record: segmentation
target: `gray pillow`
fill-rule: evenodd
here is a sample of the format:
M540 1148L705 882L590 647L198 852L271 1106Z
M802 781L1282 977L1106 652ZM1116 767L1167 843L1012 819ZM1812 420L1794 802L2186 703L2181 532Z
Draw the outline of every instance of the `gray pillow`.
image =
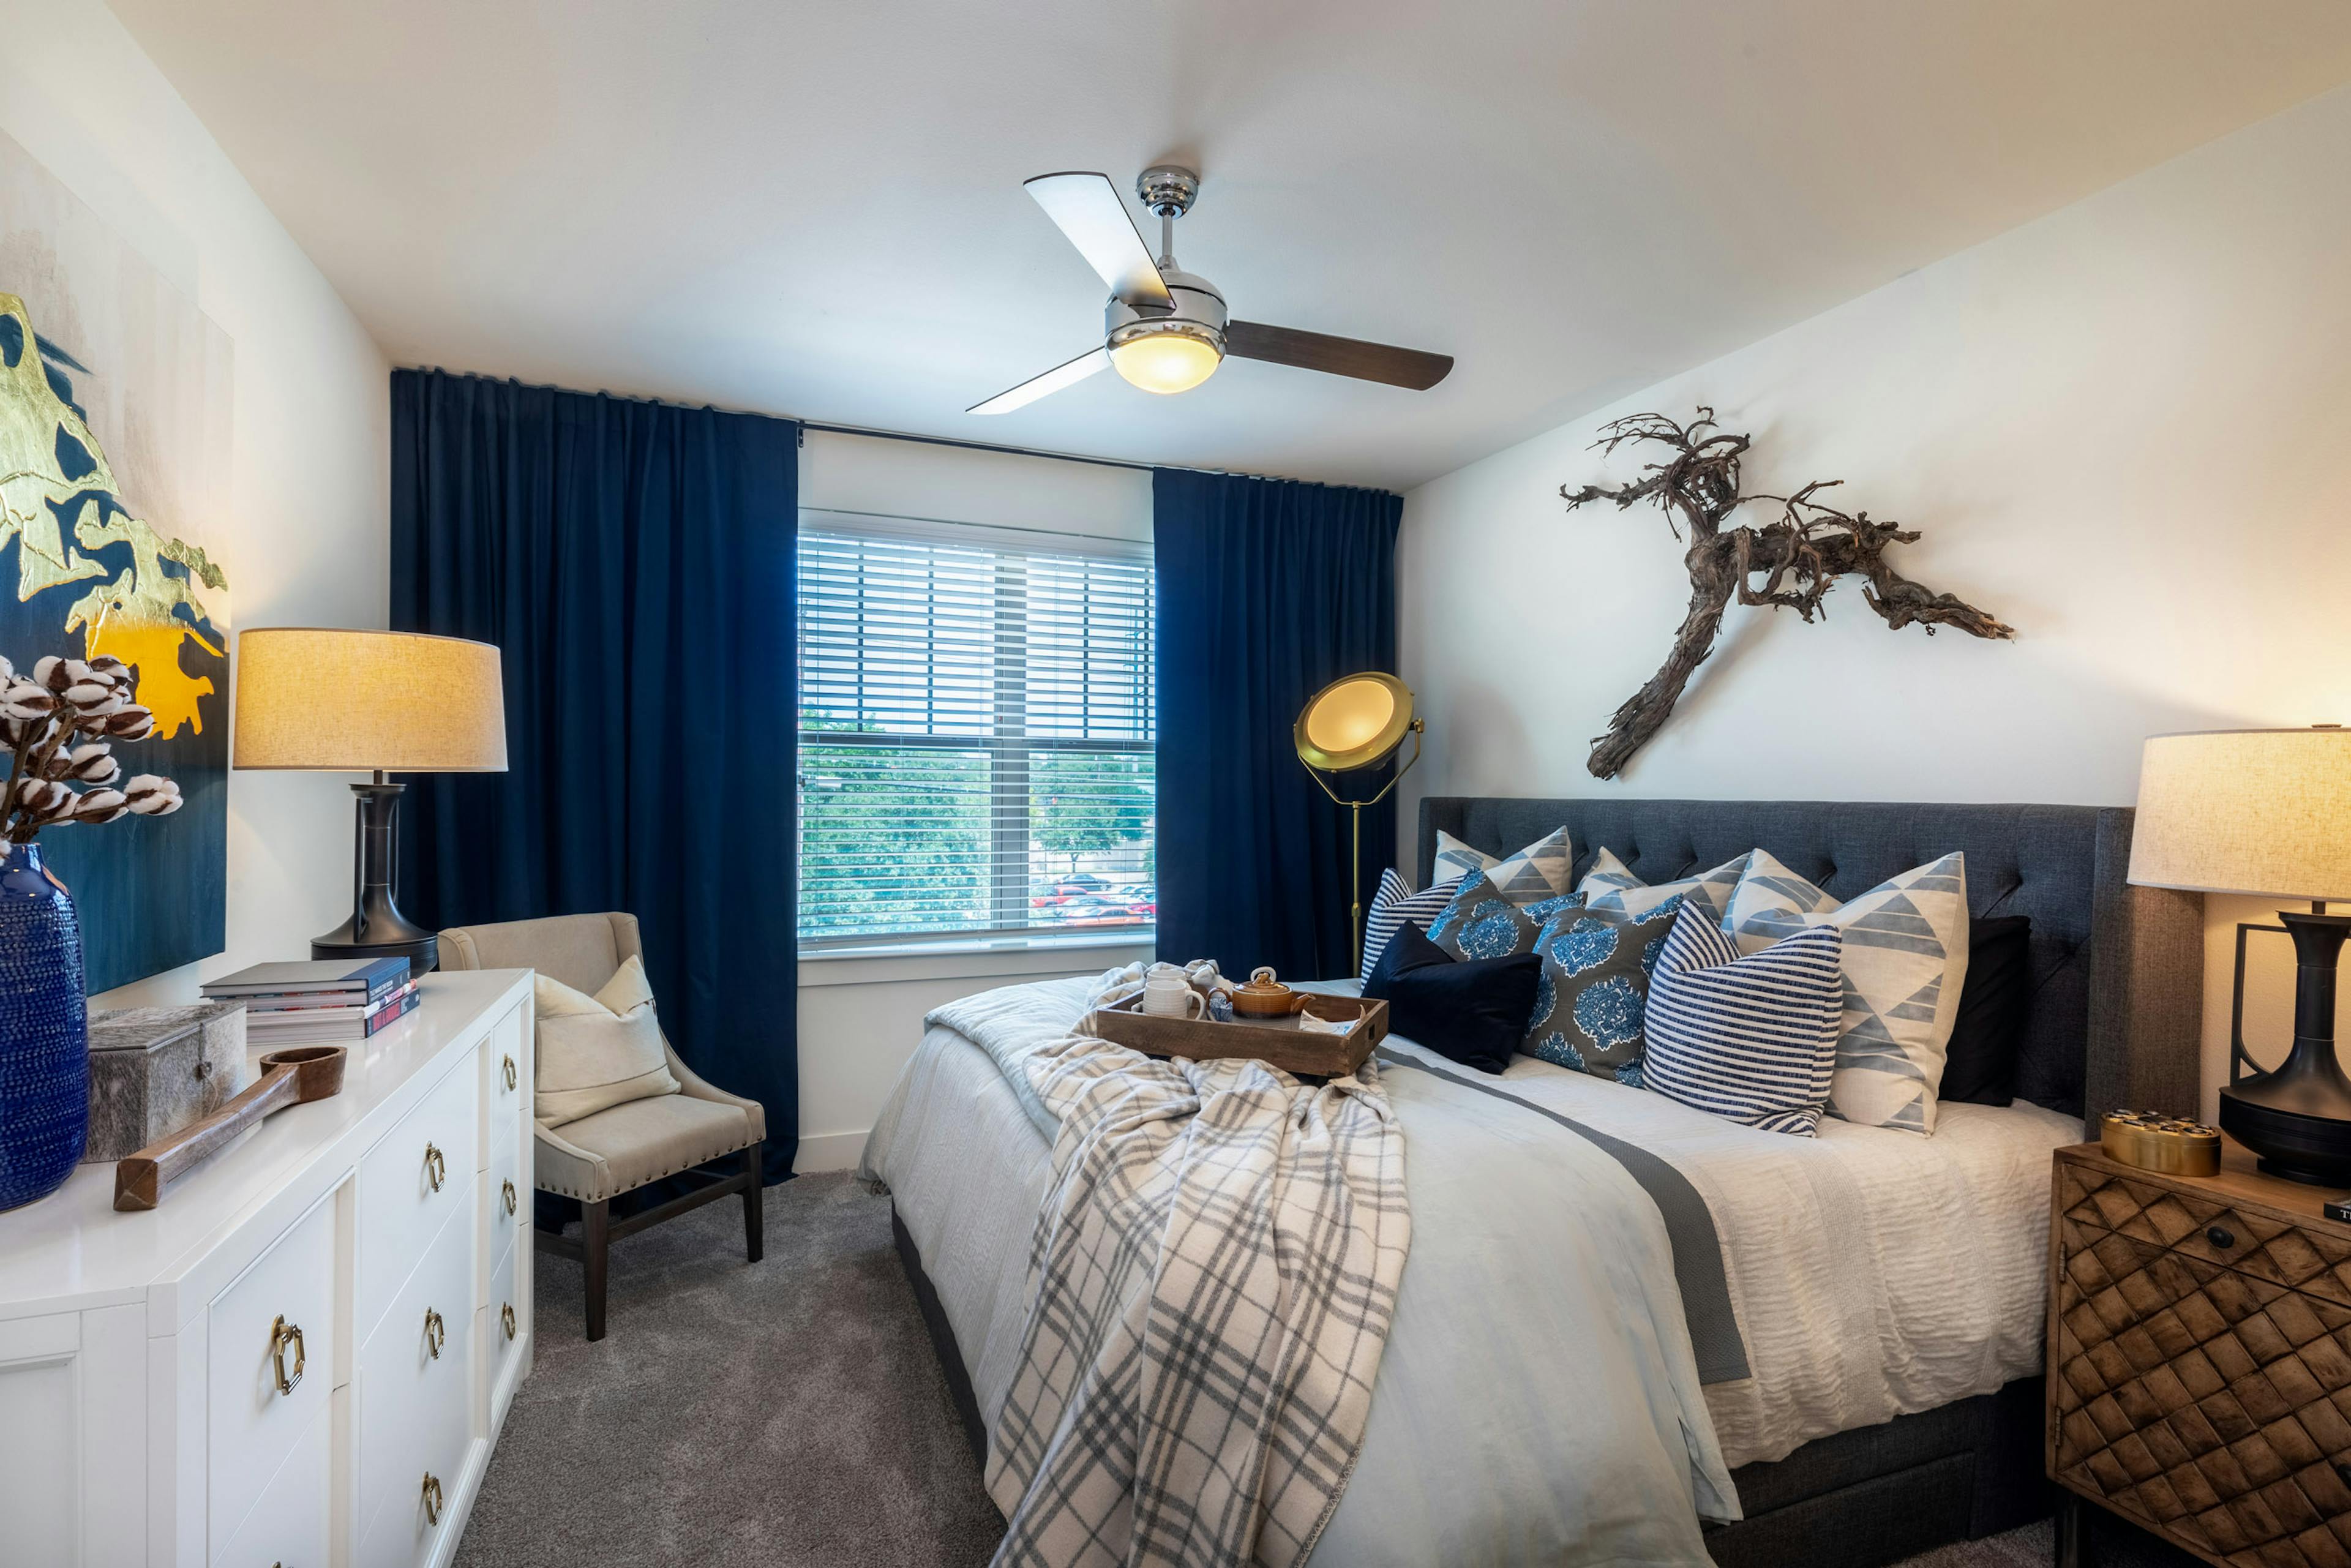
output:
M1427 929L1428 938L1455 960L1472 961L1498 958L1532 952L1546 922L1559 913L1581 906L1581 894L1557 895L1523 905L1505 895L1489 873L1465 879L1451 901Z
M1563 1066L1640 1087L1640 1060L1646 1045L1646 1009L1649 978L1684 898L1677 894L1636 914L1602 908L1560 912L1540 933L1535 949L1543 959L1533 1014L1521 1052Z

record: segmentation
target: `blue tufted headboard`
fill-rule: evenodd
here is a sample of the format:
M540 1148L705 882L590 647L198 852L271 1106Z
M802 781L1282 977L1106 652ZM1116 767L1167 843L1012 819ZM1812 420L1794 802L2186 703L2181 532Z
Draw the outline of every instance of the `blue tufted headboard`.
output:
M1831 894L1848 899L1898 873L1955 850L1965 852L1970 914L2029 915L2035 996L2020 1059L2019 1096L2089 1119L2121 1105L2189 1116L2198 1113L2203 946L2199 896L2129 885L2126 880L2133 817L2130 809L2069 806L1427 797L1419 805L1418 883L1428 882L1439 830L1492 855L1509 853L1565 825L1573 837L1578 879L1604 846L1648 883L1669 881L1761 847Z

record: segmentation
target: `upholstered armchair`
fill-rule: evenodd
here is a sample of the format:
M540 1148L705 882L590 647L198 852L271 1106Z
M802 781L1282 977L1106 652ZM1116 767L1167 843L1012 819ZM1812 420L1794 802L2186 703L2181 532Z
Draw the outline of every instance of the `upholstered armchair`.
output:
M584 1218L580 1239L533 1228L537 1249L582 1262L586 1286L586 1338L596 1342L605 1334L607 1265L610 1243L735 1192L742 1195L747 1259L758 1262L763 1253L761 1165L766 1117L759 1103L726 1092L699 1079L664 1040L668 1069L682 1086L682 1092L629 1101L552 1129L536 1129L536 1186L580 1201ZM599 990L631 956L643 956L638 921L631 914L612 913L553 917L452 929L440 933L440 965L448 969L529 968L589 995ZM612 1199L656 1180L683 1174L700 1185L676 1197L614 1221L610 1213ZM695 1170L703 1164L740 1151L741 1169L722 1176Z

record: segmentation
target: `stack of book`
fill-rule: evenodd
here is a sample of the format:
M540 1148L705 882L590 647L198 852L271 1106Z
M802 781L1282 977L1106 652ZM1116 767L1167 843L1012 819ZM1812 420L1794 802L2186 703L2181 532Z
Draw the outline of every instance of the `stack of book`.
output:
M246 1004L248 1042L264 1047L300 1043L335 1043L365 1040L414 1009L419 999L408 957L397 956L356 963L347 960L270 963L252 967L201 987L204 998L239 1000Z

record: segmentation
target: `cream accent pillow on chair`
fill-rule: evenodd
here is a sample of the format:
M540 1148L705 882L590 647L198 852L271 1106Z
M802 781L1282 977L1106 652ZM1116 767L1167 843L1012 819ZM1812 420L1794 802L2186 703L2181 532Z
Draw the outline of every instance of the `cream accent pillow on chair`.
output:
M632 954L592 998L540 974L535 977L536 1036L535 1116L542 1125L554 1128L632 1100L680 1092L681 1084L670 1071L652 993L640 958Z

